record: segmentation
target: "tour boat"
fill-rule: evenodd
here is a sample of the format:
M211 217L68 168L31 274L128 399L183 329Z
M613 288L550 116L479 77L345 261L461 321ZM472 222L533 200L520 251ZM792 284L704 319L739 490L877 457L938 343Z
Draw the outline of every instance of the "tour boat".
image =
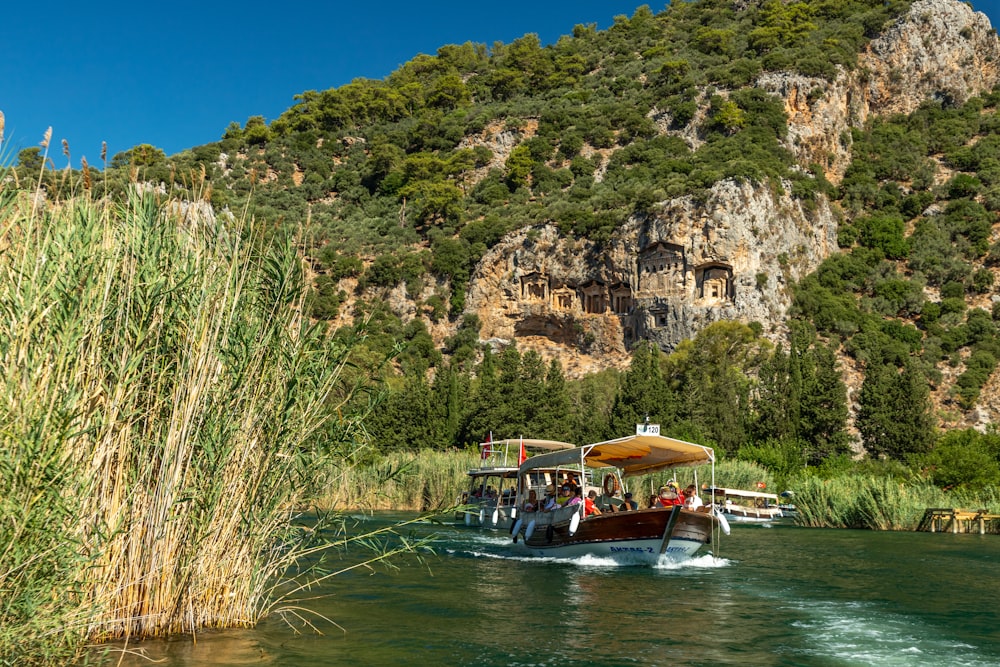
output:
M534 555L567 558L586 556L608 557L623 562L655 564L663 557L676 562L688 559L704 546L717 541L718 531L729 533L728 522L710 506L693 510L677 506L586 514L585 503L582 498L580 503L551 510L521 511L511 529L513 540ZM627 490L624 483L628 478L677 467L711 465L714 479L714 452L711 448L659 435L658 425L638 425L636 435L529 457L518 469L517 507L522 507L531 490L540 498L549 484L561 485L568 479L581 486L584 499L592 489L600 494L596 503L605 505Z
M778 495L771 493L725 488L710 488L707 492L712 498L718 512L722 514L731 522L762 523L769 523L783 517L784 513L778 502Z
M519 438L494 441L492 439L480 444L480 467L468 470L469 482L468 489L462 493L458 501L459 508L456 513L456 523L490 529L509 530L518 512L515 501L518 465L527 458L528 453L539 451L544 452L574 449L575 445L559 441Z

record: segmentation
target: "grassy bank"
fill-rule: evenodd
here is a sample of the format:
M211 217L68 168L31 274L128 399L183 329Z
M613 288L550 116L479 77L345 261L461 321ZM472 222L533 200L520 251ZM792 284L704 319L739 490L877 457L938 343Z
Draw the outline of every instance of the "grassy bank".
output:
M456 504L458 495L468 487L468 469L479 466L479 457L477 452L441 452L425 450L418 453L408 452L395 452L370 463L342 468L338 470L317 502L321 507L338 510L384 510L391 509L421 511L432 511L450 507Z
M1000 512L1000 498L995 491L971 493L960 491L947 492L927 483L903 481L894 478L857 474L849 474L829 479L806 477L793 481L794 499L798 511L797 524L811 527L858 528L877 530L916 530L927 508L959 508L990 509L994 513Z
M325 453L332 443L350 442L354 435L350 419L328 420L350 396L340 377L349 349L333 345L301 316L302 272L291 244L268 244L242 221L189 216L194 207L135 193L122 202L93 201L87 196L47 206L7 183L0 192L0 514L0 664L64 664L89 640L149 636L252 624L274 604L270 588L306 545L304 532L291 527L289 508L304 505L320 472L330 466Z

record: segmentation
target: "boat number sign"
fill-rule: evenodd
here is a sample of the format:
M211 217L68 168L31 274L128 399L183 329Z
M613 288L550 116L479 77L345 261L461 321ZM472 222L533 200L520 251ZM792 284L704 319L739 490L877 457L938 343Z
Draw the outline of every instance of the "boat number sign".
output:
M612 553L654 553L654 549L651 547L619 547L612 546L610 549Z

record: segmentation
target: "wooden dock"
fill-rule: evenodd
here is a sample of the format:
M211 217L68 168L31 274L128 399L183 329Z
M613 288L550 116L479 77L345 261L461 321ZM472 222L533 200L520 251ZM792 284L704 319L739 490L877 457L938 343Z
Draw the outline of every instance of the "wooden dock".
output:
M1000 514L989 514L987 509L974 510L947 508L927 508L917 530L925 532L938 532L992 534L1000 534Z

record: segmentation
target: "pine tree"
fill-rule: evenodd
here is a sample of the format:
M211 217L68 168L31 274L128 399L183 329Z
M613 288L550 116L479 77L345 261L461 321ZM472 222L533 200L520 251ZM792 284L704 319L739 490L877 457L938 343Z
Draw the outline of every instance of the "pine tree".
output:
M653 344L647 342L637 345L629 369L625 374L613 405L610 420L610 428L613 437L620 437L633 433L637 424L642 423L648 418L651 423L673 423L671 418L673 402L660 368L660 351Z
M748 325L731 321L720 321L712 324L701 331L693 341L685 341L671 357L677 359L676 365L684 379L682 393L683 416L706 434L707 438L729 452L734 452L748 440L749 403L751 381L764 357L761 341Z
M789 413L791 400L789 367L791 355L785 352L780 345L761 366L752 397L752 433L755 440L759 442L784 440L794 437L795 427L794 421Z
M846 429L848 415L847 390L832 350L820 343L809 349L803 365L800 411L796 436L805 444L806 461L811 465L817 465L828 457L849 451L849 436Z
M544 383L544 395L537 408L533 425L531 432L537 437L565 441L569 441L572 435L570 402L566 384L561 365L557 359L553 359L549 364Z
M922 375L909 360L901 372L894 366L887 364L874 364L867 369L859 396L859 407L855 424L862 436L864 447L871 456L904 460L908 455L927 451L933 442L934 434L928 384Z

